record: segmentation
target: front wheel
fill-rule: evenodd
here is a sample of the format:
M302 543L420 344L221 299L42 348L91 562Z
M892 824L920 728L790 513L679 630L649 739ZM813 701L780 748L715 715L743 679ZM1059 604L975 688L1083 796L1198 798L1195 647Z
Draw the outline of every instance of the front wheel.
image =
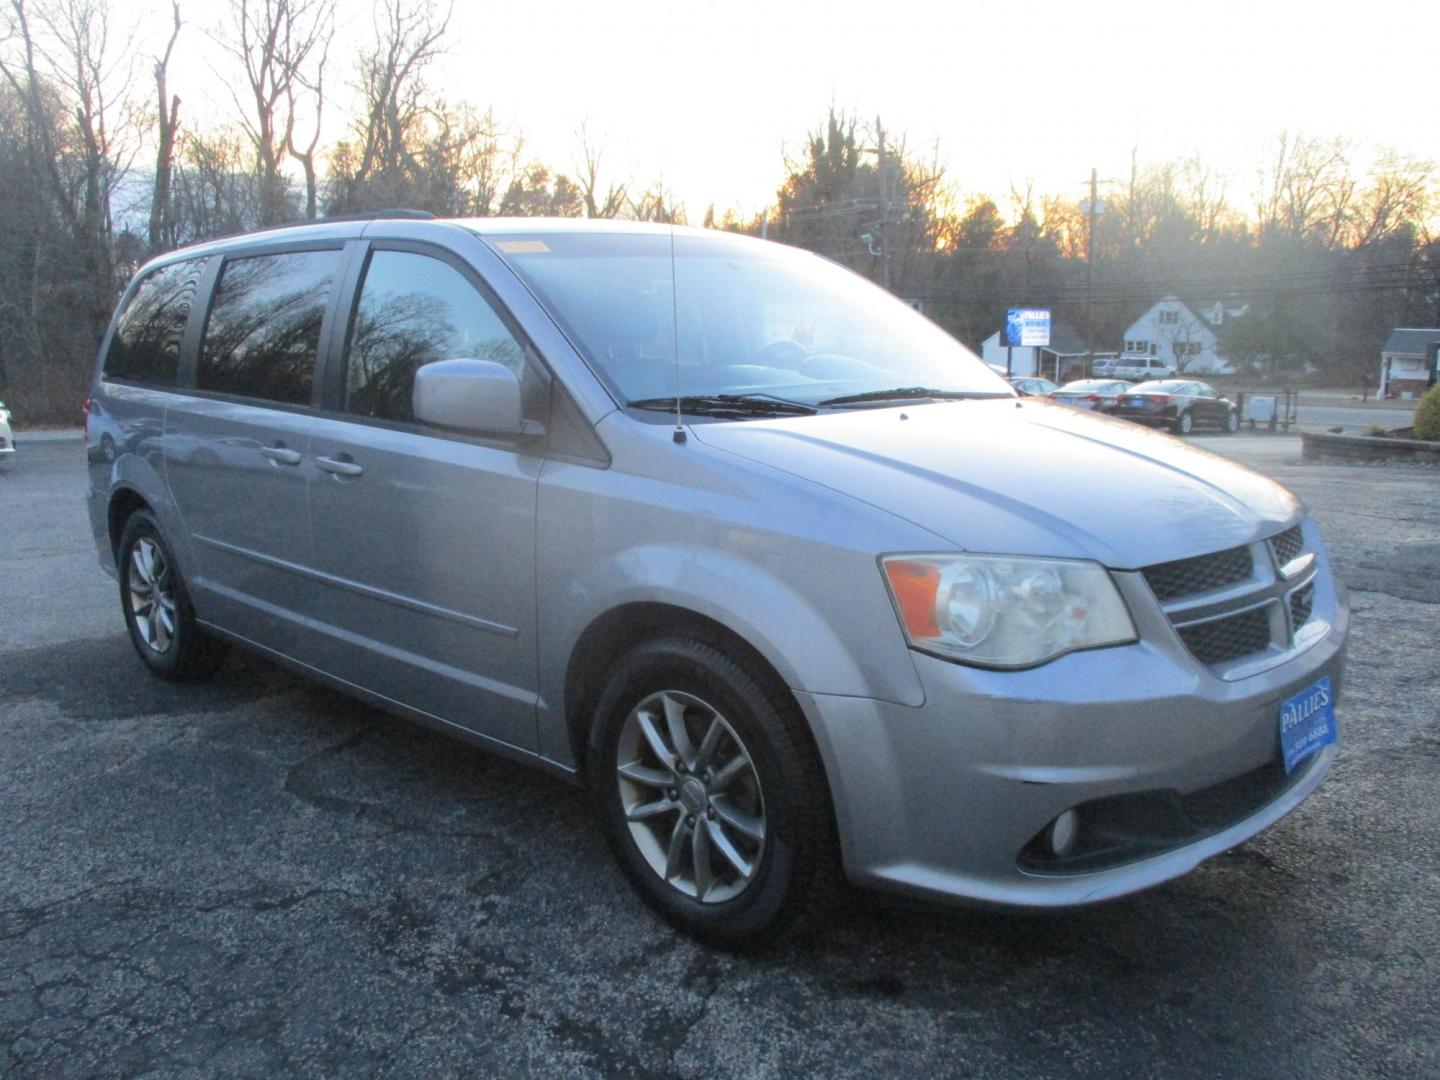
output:
M819 760L794 701L770 673L701 637L681 634L644 643L620 663L598 706L587 762L587 781L604 833L624 873L647 904L681 930L720 948L757 946L790 928L813 908L836 876L829 798Z
M118 551L117 568L119 572L122 609L133 647L149 670L162 678L178 680L211 674L222 650L218 642L204 633L196 620L180 572L151 512L137 509L125 523Z
M1193 429L1193 419L1189 411L1186 411L1181 413L1172 426L1172 430L1177 434L1182 435L1189 435Z

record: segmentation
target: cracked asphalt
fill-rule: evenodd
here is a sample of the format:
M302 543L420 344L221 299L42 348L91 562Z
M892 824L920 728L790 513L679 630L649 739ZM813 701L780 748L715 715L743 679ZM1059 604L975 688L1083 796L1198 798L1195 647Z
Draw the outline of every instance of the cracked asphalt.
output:
M1043 916L920 907L853 893L824 928L758 957L734 957L702 948L654 921L619 878L577 792L234 653L211 683L176 687L145 676L125 637L114 584L96 567L84 519L82 449L76 441L26 443L0 470L0 1076L761 1076L826 1075L1413 1077L1440 1074L1440 606L1440 469L1302 464L1295 438L1252 436L1195 440L1257 466L1302 493L1322 525L1355 607L1351 668L1339 711L1346 744L1328 781L1297 813L1245 846L1156 891L1093 908Z

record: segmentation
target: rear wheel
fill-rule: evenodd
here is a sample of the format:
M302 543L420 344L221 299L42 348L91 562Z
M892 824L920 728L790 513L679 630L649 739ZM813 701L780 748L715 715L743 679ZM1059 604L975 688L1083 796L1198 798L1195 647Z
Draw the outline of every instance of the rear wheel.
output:
M837 880L828 792L818 758L793 700L768 672L701 637L679 634L644 643L621 662L600 701L588 756L587 781L606 837L622 869L646 903L681 930L725 949L756 946L791 928Z
M149 670L162 678L178 680L211 674L222 650L218 642L206 635L197 623L180 572L151 512L137 509L126 521L119 545L117 567L119 571L122 609L133 647Z
M1189 410L1181 413L1172 426L1172 430L1179 435L1189 435L1193 429L1193 418Z

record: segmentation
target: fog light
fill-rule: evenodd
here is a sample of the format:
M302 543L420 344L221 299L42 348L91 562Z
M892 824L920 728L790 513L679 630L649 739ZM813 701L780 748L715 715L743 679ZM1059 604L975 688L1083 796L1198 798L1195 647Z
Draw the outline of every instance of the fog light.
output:
M1072 809L1064 812L1055 819L1050 828L1049 842L1052 853L1057 856L1064 856L1074 848L1078 833L1078 814Z

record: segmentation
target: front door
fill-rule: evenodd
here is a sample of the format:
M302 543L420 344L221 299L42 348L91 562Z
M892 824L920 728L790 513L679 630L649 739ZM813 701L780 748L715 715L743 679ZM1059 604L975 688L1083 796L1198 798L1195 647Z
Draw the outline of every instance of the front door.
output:
M456 260L412 248L371 250L365 265L343 359L343 377L333 380L328 408L316 422L310 443L318 471L310 495L321 592L319 614L329 636L323 668L383 697L512 745L533 749L536 741L535 520L540 459L518 443L488 442L424 428L415 422L410 406L415 369L442 359L473 358L500 361L534 381L525 350L480 289L478 280Z
M1196 383L1194 387L1194 403L1195 419L1199 422L1223 425L1229 408L1221 404L1215 391L1204 384Z

